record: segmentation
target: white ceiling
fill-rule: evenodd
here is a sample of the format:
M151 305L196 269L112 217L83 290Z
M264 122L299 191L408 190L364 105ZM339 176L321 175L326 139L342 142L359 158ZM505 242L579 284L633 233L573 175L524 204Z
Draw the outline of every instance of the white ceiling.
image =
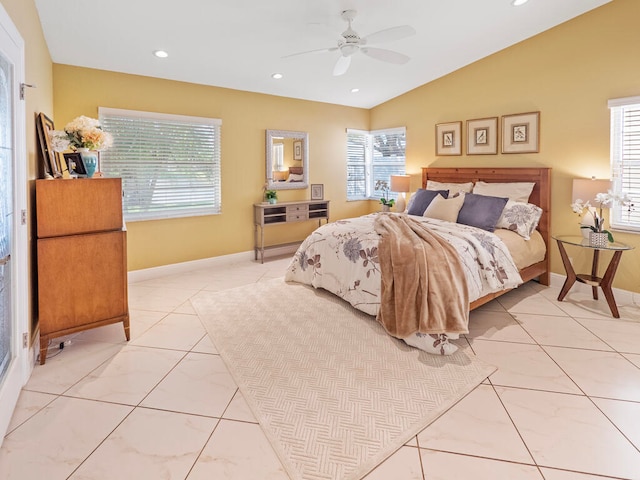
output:
M611 0L531 0L521 7L513 7L509 0L143 0L35 0L52 60L57 63L128 73L365 108L372 107L606 3ZM375 46L400 52L412 58L406 65L387 64L358 53L353 57L349 72L336 78L331 74L339 52L321 53L282 58L293 53L336 46L339 35L347 27L339 14L348 8L359 11L352 27L362 37L377 31L400 25L410 25L418 32L415 36ZM169 57L161 60L151 54L158 49L167 50ZM277 81L270 77L276 71L285 77ZM359 93L351 93L351 88L360 88Z

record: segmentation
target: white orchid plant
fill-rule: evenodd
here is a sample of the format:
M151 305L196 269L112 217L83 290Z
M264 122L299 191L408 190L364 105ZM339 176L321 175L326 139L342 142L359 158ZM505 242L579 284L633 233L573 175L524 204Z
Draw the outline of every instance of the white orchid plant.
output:
M594 232L607 234L609 242L614 242L613 236L610 231L604 229L604 223L603 208L609 208L615 203L625 206L631 206L631 199L626 193L618 194L614 194L611 190L606 193L598 193L595 198L595 202L599 205L593 208L589 201L584 202L580 198L571 204L572 210L579 215L583 215L585 210L593 217L594 225L582 225L581 228L589 228Z
M374 190L379 191L383 191L383 195L380 199L380 203L386 206L393 207L394 203L395 203L395 199L389 199L389 186L387 181L383 180L377 180L375 184Z

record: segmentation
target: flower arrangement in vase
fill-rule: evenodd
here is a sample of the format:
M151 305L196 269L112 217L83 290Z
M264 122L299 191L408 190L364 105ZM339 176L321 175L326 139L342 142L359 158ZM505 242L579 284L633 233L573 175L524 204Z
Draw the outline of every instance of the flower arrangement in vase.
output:
M52 147L55 151L63 151L70 148L80 153L86 170L88 177L92 177L97 167L98 161L98 151L106 149L112 146L113 140L111 135L103 130L98 120L83 116L79 116L70 122L64 127L64 131L53 130L49 134Z
M375 185L374 190L383 192L383 194L379 201L382 205L383 211L390 211L390 209L395 203L395 199L389 199L389 186L387 181L383 180L377 180Z
M573 211L579 215L583 215L585 211L593 218L593 224L582 224L580 229L590 229L592 233L596 234L596 239L600 233L603 238L606 234L606 239L610 242L615 242L612 233L608 230L604 229L604 223L603 208L610 208L616 202L622 205L631 205L629 196L624 193L619 195L610 192L596 194L595 201L599 207L592 207L589 201L585 202L578 198L571 206ZM591 242L597 242L597 239ZM605 246L600 244L599 246Z

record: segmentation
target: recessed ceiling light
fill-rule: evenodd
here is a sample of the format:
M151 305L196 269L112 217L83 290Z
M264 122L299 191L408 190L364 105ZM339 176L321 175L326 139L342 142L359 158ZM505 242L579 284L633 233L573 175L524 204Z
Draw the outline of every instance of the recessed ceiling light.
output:
M352 88L351 91L351 93L358 93L360 91L359 88Z
M159 58L166 58L168 57L168 53L165 51L161 50L157 50L153 52L154 55Z
M513 0L512 3L513 6L520 6L526 3L527 3L528 0Z
M279 79L283 78L283 74L279 73L274 73L270 76L275 79Z

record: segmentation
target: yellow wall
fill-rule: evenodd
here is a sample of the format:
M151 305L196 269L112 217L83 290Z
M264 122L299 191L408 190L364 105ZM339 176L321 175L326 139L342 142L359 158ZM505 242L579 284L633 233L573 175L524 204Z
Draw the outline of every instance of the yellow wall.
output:
M496 167L525 166L544 166L552 168L552 235L578 234L578 218L570 208L572 178L579 177L609 178L609 118L607 99L640 95L640 65L638 61L640 5L639 0L615 0L609 4L394 99L371 110L371 129L404 124L407 128L407 172L412 174L412 190L420 186L420 166ZM482 155L439 158L435 156L435 125L439 123L520 113L541 111L540 153L516 155ZM635 246L635 250L623 254L614 286L640 293L640 235L614 232L616 240ZM570 254L582 272L589 271L590 253L572 248ZM564 274L557 247L552 245L552 271Z
M1 0L2 5L8 13L23 39L25 47L25 83L34 84L38 87L26 89L25 101L27 173L29 181L28 211L31 221L28 226L29 230L28 236L30 244L29 249L33 250L35 231L33 208L34 202L34 179L38 176L39 149L35 128L35 120L38 113L43 112L50 116L53 112L53 92L52 61L46 44L37 12L33 0ZM35 277L35 261L31 260L30 264L29 291L34 292ZM31 332L35 332L35 315L30 311L31 325ZM34 297L31 293L30 309L33 310Z
M569 207L572 178L609 175L609 114L607 99L640 94L640 64L636 62L640 31L635 25L640 15L640 3L636 0L615 0L609 4L412 91L368 111L359 109L54 64L55 121L58 127L80 114L96 117L99 106L214 117L223 119L223 214L213 217L129 223L129 270L251 250L252 246L252 203L260 200L264 173L264 130L268 128L307 131L310 135L310 183L325 183L325 197L332 200L332 219L366 213L375 208L372 202L345 202L345 128L373 129L407 125L407 171L413 175L412 189L419 187L419 169L423 166L547 166L552 168L552 234L576 234L578 219ZM526 112L541 111L541 142L539 154L446 157L435 158L434 131L436 123ZM614 286L640 292L640 249L625 253ZM309 198L309 190L280 192L280 201ZM582 271L590 259L589 253L575 250L570 253ZM617 232L616 239L640 248L638 235ZM555 244L551 246L553 272L564 274ZM300 225L293 234L302 236L312 227ZM286 237L275 226L271 231L273 240Z
M79 114L97 118L98 106L175 114L218 118L222 119L222 215L127 223L129 270L133 270L247 251L253 249L253 203L262 201L262 188L265 181L265 129L304 131L309 133L309 182L325 184L325 198L331 200L331 218L346 217L368 213L369 202L346 202L346 128L368 128L369 114L367 110L226 89L55 64L54 69L55 124L59 129ZM304 222L287 228L275 226L268 229L268 242L302 239L314 228L314 222ZM278 197L280 201L310 199L309 189L280 191Z

